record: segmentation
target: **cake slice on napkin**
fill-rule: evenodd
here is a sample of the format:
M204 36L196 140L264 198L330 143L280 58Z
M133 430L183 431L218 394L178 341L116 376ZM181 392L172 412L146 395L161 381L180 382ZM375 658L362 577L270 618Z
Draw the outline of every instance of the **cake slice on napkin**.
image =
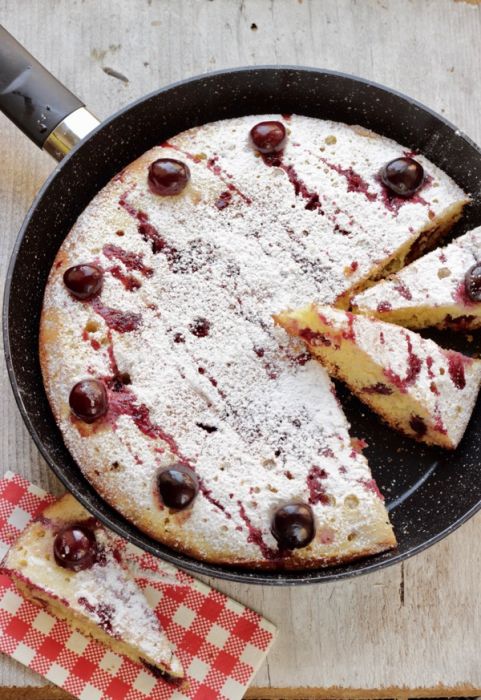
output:
M42 514L27 527L5 557L1 567L11 577L22 594L32 602L75 627L83 633L103 643L114 651L142 664L154 675L172 678L183 678L183 669L170 644L160 628L157 618L140 589L122 564L122 560L106 529L87 512L71 495L67 494L58 501L44 510Z
M401 327L326 306L312 304L307 307L278 314L274 318L290 335L302 338L316 358L321 362L331 375L344 381L353 393L380 415L391 426L422 442L454 449L462 438L470 418L481 383L481 361L467 357L457 352L440 348L437 344Z
M353 300L353 307L356 312L374 316L384 320L411 328L439 327L467 330L481 327L481 226L461 236L445 247L433 251L417 260L389 278L359 294Z

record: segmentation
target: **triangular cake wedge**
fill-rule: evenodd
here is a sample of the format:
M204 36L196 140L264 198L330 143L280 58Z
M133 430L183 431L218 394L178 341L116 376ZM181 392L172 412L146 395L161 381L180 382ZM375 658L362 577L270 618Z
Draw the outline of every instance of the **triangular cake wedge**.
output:
M183 669L172 648L161 629L156 616L139 587L123 565L120 554L110 541L110 534L69 494L44 510L42 514L27 527L7 554L1 566L2 570L10 575L21 593L32 602L118 653L140 663L156 677L183 678ZM81 534L86 532L91 541L87 551L81 540ZM80 544L77 553L72 549L72 538ZM61 555L66 556L74 570L66 567Z
M374 316L383 320L410 328L422 328L434 326L440 328L450 328L466 330L481 327L481 264L477 267L478 263L481 259L481 226L456 239L446 247L432 251L390 277L354 297L353 302L353 311ZM476 273L472 271L476 265Z
M275 316L275 320L291 335L303 339L314 356L321 362L331 375L344 381L353 393L380 415L391 426L420 441L450 449L455 448L463 436L474 406L481 382L481 361L469 358L457 352L440 348L437 344L401 327L326 306L312 304L294 311L287 311Z

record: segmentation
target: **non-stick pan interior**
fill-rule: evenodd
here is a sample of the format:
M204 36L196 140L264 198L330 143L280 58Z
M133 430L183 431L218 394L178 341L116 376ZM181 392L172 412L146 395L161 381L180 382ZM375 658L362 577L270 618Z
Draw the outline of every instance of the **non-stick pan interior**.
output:
M399 542L399 549L348 566L297 573L253 572L204 564L174 552L139 532L105 503L86 482L62 442L43 389L37 353L39 316L48 272L60 244L83 209L102 186L124 166L152 146L189 127L219 119L255 113L296 113L361 125L392 138L426 155L473 195L474 203L455 232L459 233L481 223L481 151L449 123L417 103L389 90L352 77L325 71L278 67L237 70L211 74L163 89L131 105L106 122L63 161L41 191L27 217L16 244L7 278L4 317L7 363L17 401L34 440L53 470L73 494L112 529L136 544L180 566L204 574L248 582L279 584L332 580L366 572L400 560L440 539L475 512L481 504L481 482L478 465L481 459L481 405L477 409L460 447L451 454L420 446L390 430L346 391L340 390L341 399L352 425L352 434L368 440L367 455L376 478L386 498ZM470 342L462 335L437 334L437 341L472 355L480 347L480 333Z

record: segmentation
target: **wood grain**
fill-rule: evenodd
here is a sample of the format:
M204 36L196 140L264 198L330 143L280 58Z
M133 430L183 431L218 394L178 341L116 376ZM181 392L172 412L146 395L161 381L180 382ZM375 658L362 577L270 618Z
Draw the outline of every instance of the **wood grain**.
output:
M238 65L276 63L304 64L350 72L392 86L417 98L444 114L480 143L481 6L447 0L125 0L0 0L0 15L5 26L78 95L101 119L142 94L178 79L206 71ZM224 591L261 612L280 627L280 637L246 697L251 698L363 698L481 694L481 606L480 602L481 514L443 542L406 563L383 572L341 583L282 589L209 581ZM0 273L3 281L15 235L34 195L54 165L0 115L2 164L0 176ZM0 375L1 468L16 470L47 489L59 491L59 486L39 456L18 415L3 365ZM9 659L0 660L0 699L57 700L68 696L52 688L42 689L43 680Z
M471 700L476 689L468 685L458 686L454 690L440 685L435 688L429 689L412 689L392 687L377 691L365 690L355 690L336 688L315 689L311 688L292 688L288 689L268 688L252 688L244 695L244 700L382 700L386 698L393 698L404 700L411 698L463 698ZM72 700L73 696L55 687L50 686L42 688L30 688L26 687L0 688L0 700Z

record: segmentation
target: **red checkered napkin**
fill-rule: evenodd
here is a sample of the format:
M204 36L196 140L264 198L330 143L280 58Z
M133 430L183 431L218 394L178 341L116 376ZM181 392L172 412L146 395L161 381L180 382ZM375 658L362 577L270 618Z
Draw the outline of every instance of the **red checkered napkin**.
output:
M134 566L137 582L154 608L165 633L173 644L186 672L187 682L179 688L155 678L143 668L124 657L118 656L99 643L85 637L64 623L22 598L7 575L0 575L0 650L35 671L81 700L195 700L240 699L264 659L276 633L275 627L256 613L172 566L145 553L121 539L126 555ZM35 516L54 498L17 475L8 472L0 482L0 560L14 541Z

